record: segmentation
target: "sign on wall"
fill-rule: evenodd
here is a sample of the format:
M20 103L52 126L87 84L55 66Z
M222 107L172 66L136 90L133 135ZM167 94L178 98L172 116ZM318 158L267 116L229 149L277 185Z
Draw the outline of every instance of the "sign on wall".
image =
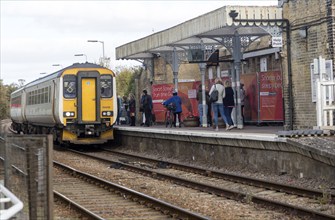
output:
M272 37L272 47L283 47L282 41L282 37Z

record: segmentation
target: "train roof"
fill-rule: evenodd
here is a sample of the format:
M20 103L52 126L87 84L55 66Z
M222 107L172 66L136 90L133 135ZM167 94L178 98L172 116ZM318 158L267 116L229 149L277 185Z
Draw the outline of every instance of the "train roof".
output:
M55 72L39 78L25 85L24 88L31 87L29 86L33 86L42 82L48 81L53 79L56 78L60 77L64 71L68 69L79 68L101 68L108 69L104 67L96 64L85 62L87 63L75 63L72 65L64 68Z

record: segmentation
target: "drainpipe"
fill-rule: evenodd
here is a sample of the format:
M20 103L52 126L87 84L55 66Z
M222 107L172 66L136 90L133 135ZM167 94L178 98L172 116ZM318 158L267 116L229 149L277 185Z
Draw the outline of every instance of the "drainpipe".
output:
M328 40L329 44L328 47L330 51L329 54L329 58L333 61L333 65L335 62L334 45L334 37L333 39L334 33L334 29L332 28L334 25L334 21L335 15L332 9L333 0L327 0L327 8L328 26L327 25L328 33Z

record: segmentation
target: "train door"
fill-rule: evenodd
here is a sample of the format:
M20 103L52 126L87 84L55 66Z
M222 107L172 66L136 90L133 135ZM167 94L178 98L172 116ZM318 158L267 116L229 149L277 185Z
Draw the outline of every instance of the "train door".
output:
M93 72L79 72L78 75L79 88L78 111L79 123L83 123L84 124L98 122L100 119L99 115L100 109L100 105L98 104L100 101L100 97L98 92L99 79L99 73L95 71L91 71Z
M82 78L81 82L82 88L82 121L86 122L89 121L96 121L96 79L94 78Z

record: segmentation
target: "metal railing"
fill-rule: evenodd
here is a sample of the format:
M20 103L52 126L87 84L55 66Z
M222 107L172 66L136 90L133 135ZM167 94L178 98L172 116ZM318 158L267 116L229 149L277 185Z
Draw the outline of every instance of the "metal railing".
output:
M0 185L0 220L5 220L9 219L13 217L23 209L23 204L21 200L20 200L11 192L5 187L1 184ZM5 207L7 207L10 203L11 205L10 207L6 209Z

